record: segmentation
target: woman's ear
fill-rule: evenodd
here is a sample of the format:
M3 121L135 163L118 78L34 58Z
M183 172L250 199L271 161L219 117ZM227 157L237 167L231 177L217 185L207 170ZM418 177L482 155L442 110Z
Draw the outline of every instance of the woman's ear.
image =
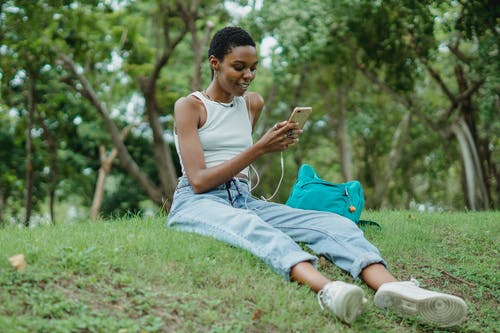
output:
M213 55L212 54L209 58L209 62L210 66L213 71L217 71L220 63L219 59L217 58Z

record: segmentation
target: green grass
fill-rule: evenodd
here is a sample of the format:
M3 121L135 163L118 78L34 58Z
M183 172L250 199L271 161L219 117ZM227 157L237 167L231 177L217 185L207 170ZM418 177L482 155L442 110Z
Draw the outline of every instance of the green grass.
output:
M382 231L369 227L365 236L378 246L394 274L401 279L417 278L424 287L448 292L464 297L469 307L469 319L460 327L442 330L421 323L414 318L403 319L393 314L376 308L372 301L373 291L357 280L369 297L370 302L365 313L349 326L341 323L330 313L320 310L314 293L304 286L284 281L252 255L208 238L178 232L165 228L165 219L126 219L94 223L65 224L24 229L9 227L0 230L0 332L231 332L495 332L499 322L499 261L500 212L464 213L383 212L364 212L363 218L379 221L383 227ZM322 259L318 268L332 278L354 282L348 275ZM15 271L6 259L18 253L25 253L28 268L24 271Z

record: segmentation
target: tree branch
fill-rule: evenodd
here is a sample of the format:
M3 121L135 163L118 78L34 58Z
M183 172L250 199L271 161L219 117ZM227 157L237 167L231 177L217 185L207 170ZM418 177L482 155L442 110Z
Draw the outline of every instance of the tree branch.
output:
M84 95L95 108L100 115L101 115L110 134L113 142L118 151L118 155L123 166L129 173L143 188L151 199L155 202L160 205L163 203L162 193L156 187L145 173L142 172L128 151L121 138L120 133L116 125L111 118L105 106L100 100L85 76L79 73L73 60L64 54L59 54L59 60L64 67L78 79L78 81L82 84Z
M457 103L452 103L445 114L443 116L444 119L449 119L453 113L453 112L460 104L460 103L468 98L473 94L485 83L485 79L480 79L482 80L476 81L466 90L462 92L462 93L455 97L455 102Z
M450 50L458 59L467 64L469 64L471 63L471 59L464 54L459 50L459 48L458 44L456 45L447 45Z
M441 89L451 102L453 104L457 103L454 95L446 85L439 73L436 72L429 64L426 59L419 57L419 59L424 65L430 74L433 79L437 82Z
M184 25L181 30L175 38L171 40L170 32L170 28L168 22L168 15L166 15L165 21L163 25L163 34L165 42L165 49L161 56L157 58L152 72L147 82L148 87L146 88L150 91L155 88L156 82L158 78L162 68L166 65L176 47L182 40L188 31L188 25L186 19L183 20Z
M407 108L410 108L410 104L409 101L396 92L386 84L380 80L378 78L373 72L367 69L365 65L358 62L358 61L354 60L355 67L367 78L373 83L382 91L386 93L393 98L399 103Z
M395 91L390 87L379 79L373 72L368 69L362 64L354 60L354 64L357 69L370 81L376 85L379 89L393 98L400 104L409 110L415 113L424 123L435 131L439 133L444 137L448 136L448 131L442 129L437 122L435 122L430 119L424 114L420 108L414 106L410 98L405 98Z

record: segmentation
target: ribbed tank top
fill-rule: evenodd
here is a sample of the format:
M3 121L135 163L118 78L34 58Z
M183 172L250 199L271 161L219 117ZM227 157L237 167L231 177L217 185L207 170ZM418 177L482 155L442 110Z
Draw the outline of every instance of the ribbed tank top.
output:
M207 98L200 92L193 92L192 95L200 99L203 103L207 112L207 118L205 124L197 130L203 150L205 162L207 167L212 167L223 163L233 158L245 150L253 144L251 122L244 98L241 96L235 96L232 105L222 105ZM177 135L174 130L174 137L176 149L178 154L182 169L182 173L185 174L184 167L180 153L178 139ZM248 167L238 172L248 176Z

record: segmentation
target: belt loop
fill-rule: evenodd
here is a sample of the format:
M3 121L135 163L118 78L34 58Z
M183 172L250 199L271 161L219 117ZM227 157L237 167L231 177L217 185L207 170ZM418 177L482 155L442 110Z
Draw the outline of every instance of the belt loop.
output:
M241 194L239 190L239 186L238 185L237 180L236 178L232 178L232 182L233 182L239 196L241 196Z
M231 206L233 205L231 193L230 191L231 181L227 181L225 184L227 193L228 193L228 198L229 202L231 205Z

